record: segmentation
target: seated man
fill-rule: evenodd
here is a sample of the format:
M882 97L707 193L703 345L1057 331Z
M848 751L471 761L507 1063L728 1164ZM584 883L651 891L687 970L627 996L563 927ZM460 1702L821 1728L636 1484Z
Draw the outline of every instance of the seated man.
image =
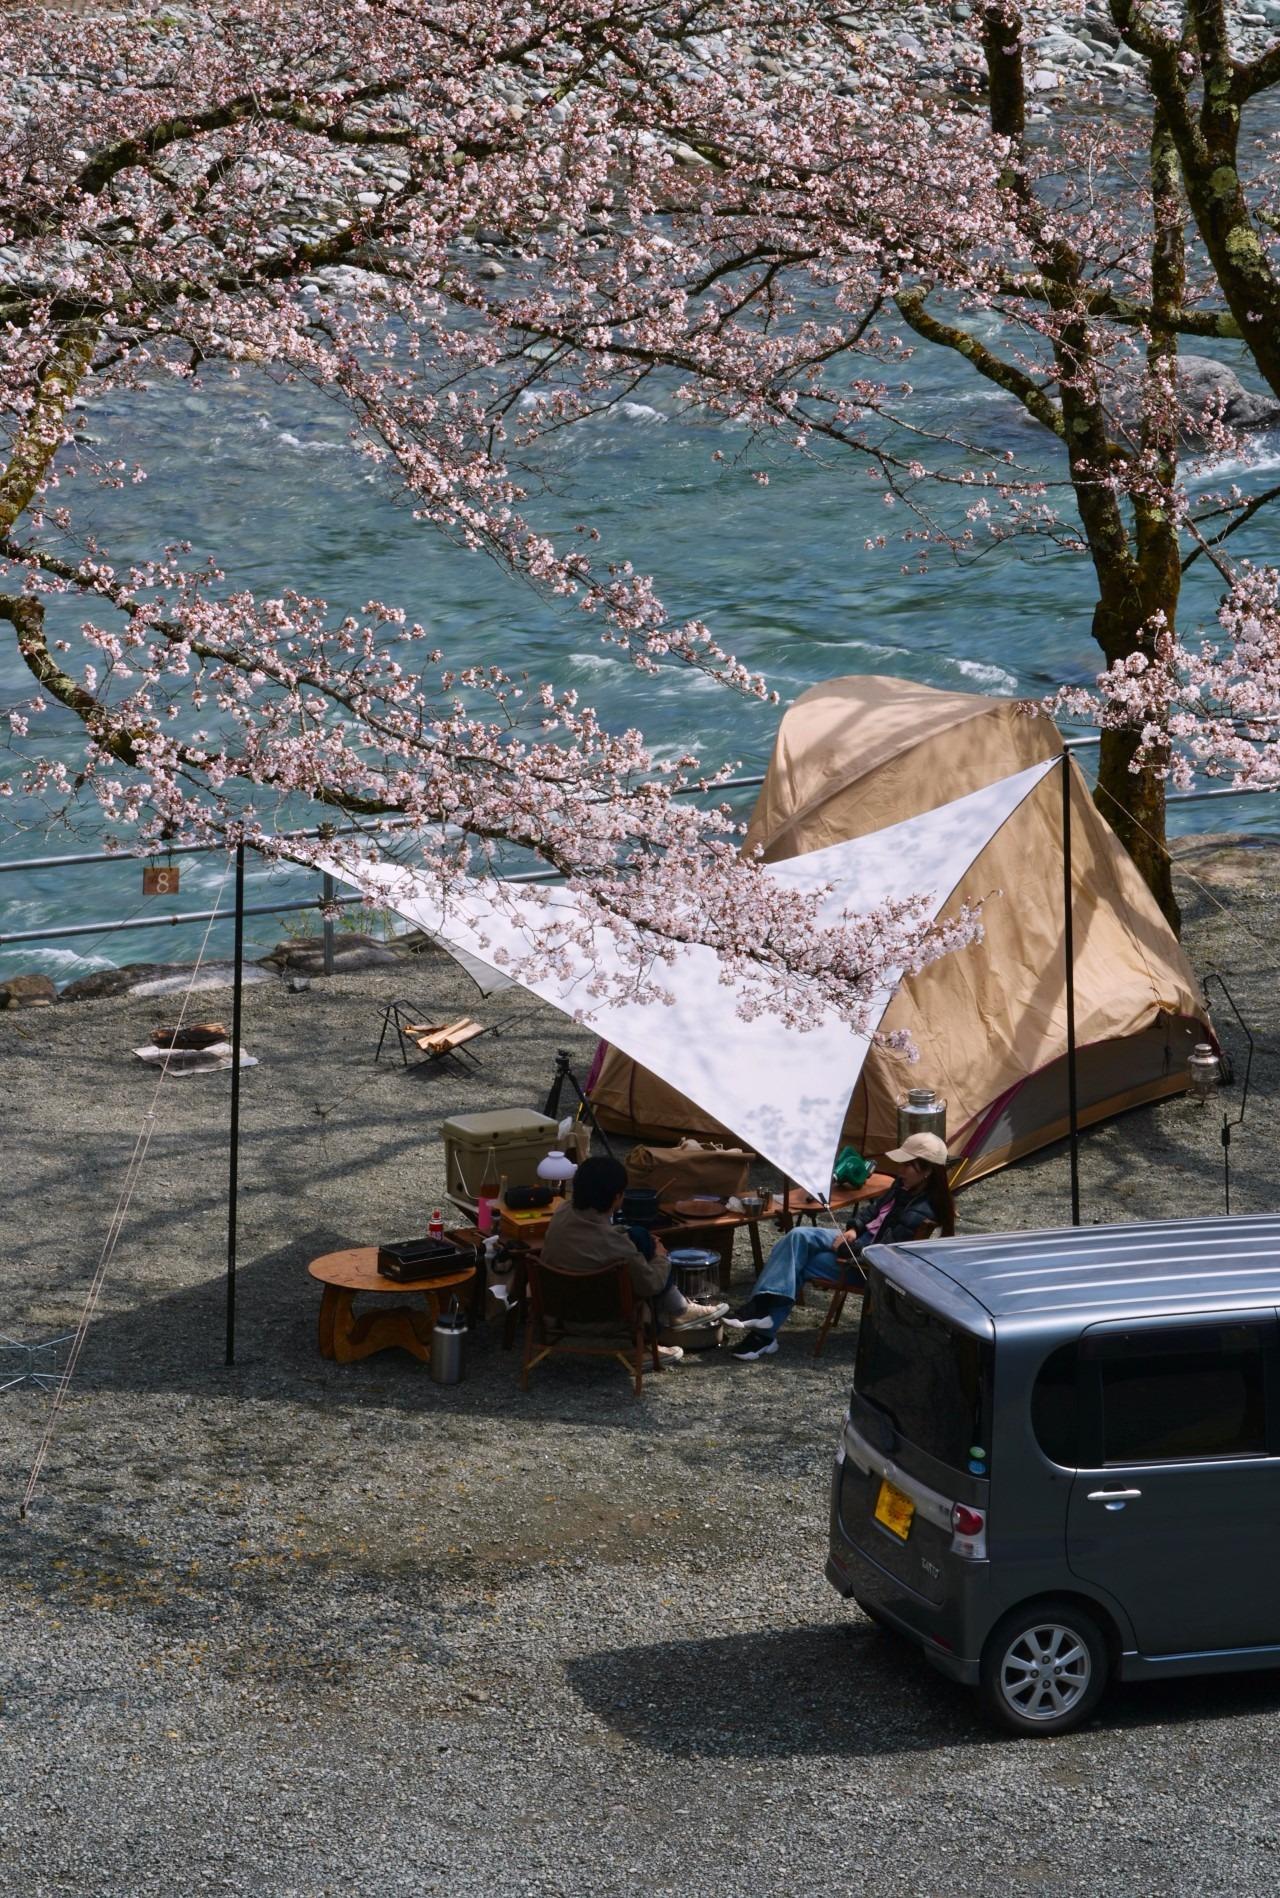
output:
M918 1132L883 1157L898 1168L898 1177L886 1193L857 1207L852 1224L843 1231L796 1227L777 1241L745 1307L725 1324L746 1334L733 1348L733 1357L751 1361L777 1352L777 1336L804 1284L815 1279L844 1279L856 1287L864 1282L856 1261L860 1252L870 1244L906 1242L924 1227L938 1228L948 1238L955 1233L955 1208L946 1170L948 1156L944 1142L936 1135Z
M727 1304L708 1306L689 1302L674 1284L674 1275L664 1248L645 1227L614 1225L613 1216L621 1204L628 1180L622 1163L608 1156L595 1156L581 1162L573 1178L571 1200L559 1205L548 1227L541 1254L544 1263L560 1271L589 1271L623 1263L628 1266L631 1285L638 1299L652 1299L667 1328L679 1329L710 1322L728 1312ZM665 1361L676 1361L684 1354L679 1346L662 1346L658 1355Z

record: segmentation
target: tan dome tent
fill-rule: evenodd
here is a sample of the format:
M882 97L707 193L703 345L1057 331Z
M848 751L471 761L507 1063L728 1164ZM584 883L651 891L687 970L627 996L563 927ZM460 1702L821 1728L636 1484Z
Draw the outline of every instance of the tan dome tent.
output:
M985 898L985 940L904 981L884 1017L882 1031L906 1030L919 1054L915 1063L877 1046L871 1051L851 1101L844 1137L872 1158L896 1143L896 1103L908 1086L929 1085L948 1100L948 1140L963 1184L1065 1135L1067 1110L1060 777L1056 770L1022 803L960 880L947 907ZM912 818L1062 752L1061 738L1051 721L1025 716L1012 701L954 693L888 677L854 676L812 687L786 712L746 839L771 861L796 856ZM1187 1058L1207 1023L1193 971L1125 850L1096 810L1083 779L1072 763L1076 1024L1081 1125L1185 1089ZM650 1137L724 1132L674 1089L610 1047L592 1089L592 1103L607 1129Z

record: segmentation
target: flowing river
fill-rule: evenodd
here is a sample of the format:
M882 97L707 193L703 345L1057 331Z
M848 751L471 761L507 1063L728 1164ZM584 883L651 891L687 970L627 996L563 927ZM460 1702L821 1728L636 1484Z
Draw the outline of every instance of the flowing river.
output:
M669 611L706 620L721 643L766 675L786 703L815 682L844 673L887 672L955 690L1037 697L1098 670L1090 632L1091 572L1085 560L1030 541L995 549L963 566L939 552L925 574L903 574L902 509L888 511L855 457L767 452L726 427L681 418L659 393L563 437L531 514L552 530L588 520L602 535L601 557L624 556L652 575ZM213 377L203 389L167 388L85 410L85 430L100 446L148 469L145 484L78 497L117 564L183 538L220 561L230 581L268 595L292 584L344 611L375 598L397 603L428 626L450 662L491 661L579 691L610 725L638 724L658 754L694 746L710 764L734 760L748 773L765 768L780 714L674 666L647 680L597 640L593 621L565 603L548 602L480 556L457 551L395 501L349 445L344 418L308 391ZM125 960L181 960L195 954L204 926L169 927L163 916L231 901L223 858L183 857L181 896L143 898L137 863L9 873L0 882L0 932L122 917L157 918L153 928L0 947L0 974L42 968L59 982ZM1047 439L1012 402L958 370L951 358L922 352L909 372L931 418L1013 450L1022 464L1059 478ZM56 812L8 800L0 857L25 860L98 849L103 829L95 807ZM1275 825L1271 797L1238 797L1172 807L1171 830L1241 830ZM1248 467L1197 469L1197 486L1262 485L1280 464L1280 436L1257 437ZM279 903L314 893L314 877L250 865L248 902ZM1216 593L1207 560L1189 573L1181 624L1210 626ZM1234 553L1264 559L1274 538L1265 509L1233 543ZM7 645L0 653L0 705L23 697L27 677ZM77 753L72 721L46 715L37 724L41 743ZM246 952L260 955L286 931L281 918L251 918ZM217 924L208 953L228 954L231 926ZM865 541L884 533L886 548L868 552Z

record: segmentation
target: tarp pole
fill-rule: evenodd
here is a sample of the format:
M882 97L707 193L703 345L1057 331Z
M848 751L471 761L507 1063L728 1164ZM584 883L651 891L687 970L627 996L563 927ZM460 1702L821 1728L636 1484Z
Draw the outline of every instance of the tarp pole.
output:
M1074 1227L1080 1224L1078 1097L1076 1043L1074 969L1072 834L1071 827L1071 756L1064 748L1061 768L1064 898L1064 943L1070 1171L1071 1222Z
M234 964L231 1097L226 1295L226 1365L233 1365L235 1360L235 1284L238 1195L239 1115L243 973L244 895L244 845L242 841L236 847Z

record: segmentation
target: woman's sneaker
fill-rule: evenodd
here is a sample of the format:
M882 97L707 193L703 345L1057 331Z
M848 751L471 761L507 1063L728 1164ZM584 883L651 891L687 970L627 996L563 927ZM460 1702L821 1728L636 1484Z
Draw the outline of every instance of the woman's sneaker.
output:
M777 1339L770 1329L766 1336L756 1329L747 1332L742 1341L732 1349L732 1356L738 1360L751 1361L776 1353L779 1348Z
M684 1352L682 1347L659 1344L656 1349L660 1367L674 1364L683 1361Z
M772 1321L766 1317L751 1315L735 1315L724 1317L722 1322L727 1329L751 1331L773 1331Z

